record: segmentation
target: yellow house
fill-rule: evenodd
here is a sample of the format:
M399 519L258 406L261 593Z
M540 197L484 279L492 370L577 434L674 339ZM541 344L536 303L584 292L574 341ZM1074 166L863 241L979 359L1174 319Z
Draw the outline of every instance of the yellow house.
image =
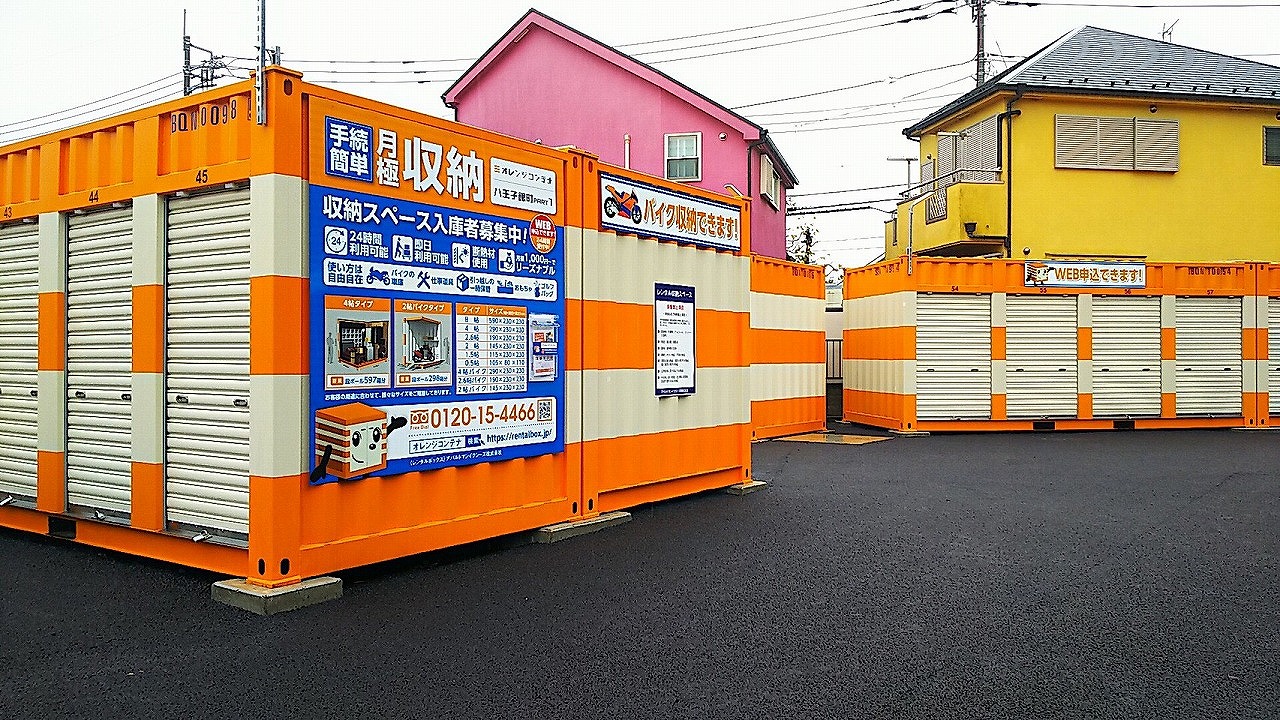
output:
M1132 259L1153 261L1280 261L1280 67L1091 27L1084 27L1070 33L910 127L903 134L920 142L921 183L909 189L886 227L886 260L903 255Z

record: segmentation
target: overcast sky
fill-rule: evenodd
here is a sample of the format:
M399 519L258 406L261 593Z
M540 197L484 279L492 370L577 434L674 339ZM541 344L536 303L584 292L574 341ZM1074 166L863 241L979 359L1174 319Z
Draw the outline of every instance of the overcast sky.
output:
M793 193L793 204L812 205L843 201L874 202L888 210L899 187L824 194L905 182L907 166L885 158L917 156L917 145L901 136L901 129L973 86L975 32L969 8L950 0L802 0L798 2L541 0L534 7L562 22L653 65L708 96L767 127L802 183ZM0 61L0 144L180 95L182 3L165 0L5 0L0 18L5 30ZM305 72L305 79L439 116L453 117L438 97L459 74L529 8L530 0L475 0L456 2L413 0L268 0L268 46L281 46L285 65ZM1280 65L1280 0L1201 0L1200 4L1228 4L1254 7L1190 8L1191 0L1048 0L1036 7L988 4L987 48L996 71L1084 24L1155 38L1174 21L1173 42ZM251 58L256 44L257 0L188 1L187 27L193 43L225 56ZM805 217L819 229L819 250L830 263L861 266L883 251L882 213L865 211ZM375 61L443 61L439 63L369 63ZM922 19L872 28L909 17ZM1130 7L1062 7L1086 4ZM1167 6L1140 10L1137 4Z

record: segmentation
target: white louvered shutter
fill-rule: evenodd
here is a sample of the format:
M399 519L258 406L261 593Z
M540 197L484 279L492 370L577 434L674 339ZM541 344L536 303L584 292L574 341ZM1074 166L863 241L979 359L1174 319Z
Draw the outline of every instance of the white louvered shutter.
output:
M1269 383L1269 414L1274 415L1280 415L1280 298L1273 297L1268 299L1268 317Z
M1134 119L1127 117L1098 117L1098 152L1097 167L1107 169L1130 170L1134 168Z
M1181 416L1234 416L1242 413L1242 310L1240 298L1178 297L1176 301L1176 394L1177 414Z
M1006 388L1007 414L1010 419L1043 418L1072 418L1077 416L1077 305L1075 296L1027 295L1012 295L1007 298L1006 353Z
M1174 172L1179 169L1179 126L1178 121L1135 119L1135 160L1134 167L1139 170Z
M169 522L243 538L248 534L249 434L249 239L250 213L248 189L169 199L168 208L166 291L166 426L165 439L166 511Z
M38 226L33 223L0 227L0 254L4 259L4 272L0 274L0 437L5 438L0 444L0 501L8 496L32 502L36 496L38 377Z
M132 212L128 207L68 216L67 259L67 436L66 457L67 503L70 509L89 510L127 516L131 509L132 357Z
M1160 297L1094 296L1092 312L1092 365L1093 413L1096 418L1158 417L1161 412L1161 320Z
M990 295L922 294L917 297L917 350L916 373L917 417L921 420L990 419L991 366Z
M1056 115L1055 120L1055 166L1062 168L1095 168L1098 163L1098 117L1067 115Z

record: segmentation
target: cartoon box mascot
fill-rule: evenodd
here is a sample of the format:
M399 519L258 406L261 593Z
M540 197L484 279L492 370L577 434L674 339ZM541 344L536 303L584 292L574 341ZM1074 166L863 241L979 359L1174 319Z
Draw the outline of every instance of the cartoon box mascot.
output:
M385 412L361 403L349 403L339 406L318 410L315 416L316 459L317 469L342 479L352 479L387 468L387 447L388 417Z

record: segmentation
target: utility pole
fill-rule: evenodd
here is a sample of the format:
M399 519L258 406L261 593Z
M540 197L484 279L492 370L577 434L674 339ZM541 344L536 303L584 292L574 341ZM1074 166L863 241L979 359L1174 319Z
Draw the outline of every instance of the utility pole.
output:
M968 0L972 7L973 19L976 25L977 46L976 51L976 84L980 85L985 82L987 73L987 59L985 49L985 0Z
M183 78L184 88L183 93L185 97L191 95L191 50L192 46L190 37L187 32L187 12L185 8L183 10Z
M184 97L202 90L213 88L216 80L229 74L229 65L224 57L192 43L191 38L187 33L186 10L183 9L183 64L182 68ZM193 65L191 59L193 49L207 54L208 58L198 63Z
M259 0L258 17L258 44L257 73L255 78L256 118L256 125L267 125L267 112L265 70L267 64L266 29L266 0Z

